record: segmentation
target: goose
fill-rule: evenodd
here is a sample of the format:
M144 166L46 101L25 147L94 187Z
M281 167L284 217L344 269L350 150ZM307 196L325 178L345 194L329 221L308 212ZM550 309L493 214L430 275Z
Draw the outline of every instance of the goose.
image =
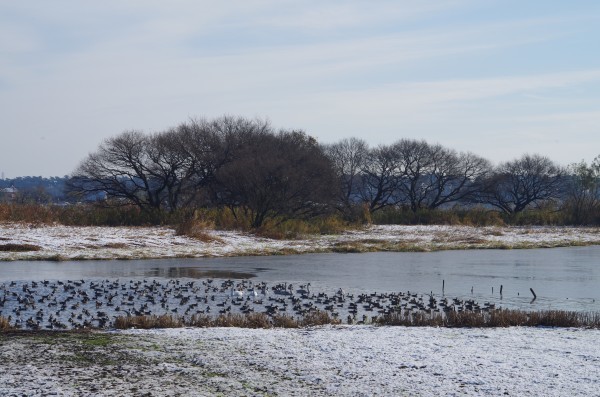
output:
M280 295L292 295L292 292L293 288L291 284L288 287L287 283L284 283L284 285L279 284L273 287L273 290L275 294Z

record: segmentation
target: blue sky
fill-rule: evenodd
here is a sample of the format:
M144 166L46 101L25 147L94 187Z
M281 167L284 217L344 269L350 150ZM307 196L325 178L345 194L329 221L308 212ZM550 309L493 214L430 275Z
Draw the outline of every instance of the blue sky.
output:
M224 114L268 118L275 127L301 128L324 144L351 136L363 138L372 145L387 144L402 138L416 138L481 155L497 163L529 153L545 154L563 166L583 159L589 162L600 153L600 1L439 0L435 1L288 1L284 0L202 1L0 1L0 170L7 178L26 175L59 176L71 173L80 161L104 139L131 128L155 133L195 117L217 117Z

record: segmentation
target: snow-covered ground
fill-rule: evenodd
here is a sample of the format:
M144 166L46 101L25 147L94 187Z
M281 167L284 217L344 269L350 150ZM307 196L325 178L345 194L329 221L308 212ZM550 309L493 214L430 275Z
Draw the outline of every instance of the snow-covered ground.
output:
M428 396L437 395L600 396L600 330L525 328L468 329L349 326L327 327L307 329L240 329L234 328L138 330L86 334L38 333L18 335L0 334L0 396L84 395L89 396L212 396L277 395ZM210 239L203 241L176 235L172 229L155 227L93 227L37 226L22 224L0 224L0 244L27 244L39 247L38 251L16 252L0 251L0 260L152 258L251 255L363 250L428 250L470 248L518 248L600 244L600 228L530 228L477 228L457 226L374 226L337 235L316 236L295 240L271 240L233 231L208 231Z
M223 256L259 255L339 251L374 251L378 250L395 251L489 248L527 248L600 244L600 228L536 227L484 227L480 228L464 226L372 226L335 235L309 236L303 239L287 240L273 240L235 231L207 231L209 242L176 235L173 229L162 227L76 227L57 225L52 226L5 223L0 225L0 246L8 244L27 244L39 247L39 251L12 252L0 251L0 260L55 259L118 259Z
M42 335L16 336L0 336L0 395L73 395L106 396L110 395L195 396L252 396L257 395L310 396L436 396L472 395L491 396L600 396L600 330L527 328L481 329L419 328L356 326L328 327L308 329L239 329L235 328L138 330L93 334L74 334L50 337Z

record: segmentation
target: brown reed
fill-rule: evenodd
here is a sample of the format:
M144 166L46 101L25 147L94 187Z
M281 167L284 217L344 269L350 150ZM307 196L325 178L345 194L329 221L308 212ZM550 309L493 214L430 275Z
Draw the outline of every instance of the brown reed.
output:
M9 321L6 317L0 316L0 332L12 330L13 327L11 326Z
M373 320L371 324L383 326L403 326L469 328L510 327L515 326L538 327L576 327L600 329L600 313L593 312L586 313L556 310L529 312L519 310L499 309L491 311L472 312L468 311L443 313L437 312L432 313L422 312L396 312L378 317ZM340 325L341 321L331 316L328 312L320 311L314 311L297 318L287 315L280 314L269 316L264 313L232 314L222 314L215 317L205 314L199 314L186 318L178 316L165 315L159 316L122 316L115 318L114 327L118 329L136 328L147 329L153 328L198 327L282 328L295 328L328 325ZM0 328L8 326L8 321L0 317Z

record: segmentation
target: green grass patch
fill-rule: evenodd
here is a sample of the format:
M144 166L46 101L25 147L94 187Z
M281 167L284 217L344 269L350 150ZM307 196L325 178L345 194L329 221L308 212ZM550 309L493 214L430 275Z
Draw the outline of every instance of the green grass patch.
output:
M105 347L113 343L113 342L112 338L105 334L94 334L90 336L83 338L81 341L84 346L96 346Z

